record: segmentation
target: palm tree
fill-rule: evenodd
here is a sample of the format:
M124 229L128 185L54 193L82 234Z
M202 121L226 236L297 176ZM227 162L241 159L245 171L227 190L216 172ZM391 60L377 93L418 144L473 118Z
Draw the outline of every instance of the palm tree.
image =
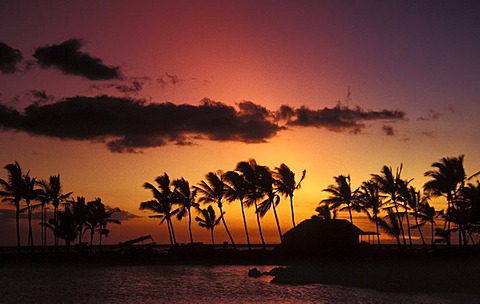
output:
M363 182L359 189L359 193L358 197L360 205L367 215L370 220L375 223L376 230L377 236L377 244L380 245L379 220L379 215L381 211L384 196L381 195L379 185L375 181L371 180L369 181ZM368 211L371 210L371 213Z
M272 175L268 167L264 166L258 166L257 169L259 180L258 186L260 187L260 191L264 193L266 198L259 204L258 212L260 213L260 217L263 217L272 208L274 215L280 239L280 242L283 242L283 237L280 226L278 216L276 210L276 206L280 203L280 198L273 188L274 182Z
M53 220L56 224L57 220L57 216L58 210L60 203L66 201L72 193L71 192L64 194L62 192L62 187L60 177L60 175L54 175L50 177L48 183L44 181L40 181L39 184L44 192L44 196L43 200L47 202L48 201L52 202L52 205L54 208ZM54 242L55 248L57 251L58 243L58 239L54 234Z
M110 231L107 227L109 223L118 225L122 223L118 220L111 217L114 213L120 211L117 209L113 209L113 210L106 208L104 204L102 203L103 204L99 205L100 208L94 210L98 213L96 213L96 217L98 218L98 226L97 230L99 234L99 251L102 251L102 236L108 237Z
M38 190L34 188L36 184L36 179L29 176L28 172L23 178L23 187L22 196L26 203L26 207L20 211L27 211L28 217L28 242L27 242L31 252L33 252L34 248L33 234L32 227L32 207L31 202L37 199L39 192Z
M100 198L97 198L93 201L89 201L86 205L85 227L83 233L90 231L90 246L91 250L93 249L93 245L94 235L98 228L100 219L97 215L98 214L97 210L103 205ZM55 223L55 219L53 222Z
M1 196L3 196L3 201L11 203L15 206L16 212L16 230L17 248L17 252L20 253L20 222L20 202L22 198L23 181L23 177L22 170L18 162L14 162L16 163L9 164L4 167L8 173L8 180L0 179L0 184L3 189L0 193Z
M372 180L376 182L380 187L381 191L385 194L389 196L389 200L384 203L391 203L391 205L386 208L391 209L388 207L393 207L395 214L390 209L389 217L394 216L398 217L397 221L399 230L403 240L404 245L406 245L406 241L402 223L402 221L398 207L398 200L399 182L401 179L400 177L403 166L402 164L397 168L395 176L394 175L391 167L383 166L381 170L381 174L372 174Z
M380 218L378 219L380 228L386 233L389 235L394 237L396 241L399 248L401 248L400 235L400 225L396 211L393 210L393 207L388 207L386 210L388 215L383 218L384 219Z
M160 224L166 221L171 245L177 244L173 224L171 218L179 212L179 209L173 209L172 198L172 192L170 188L170 180L168 175L165 172L164 175L157 177L155 181L157 182L158 188L148 182L144 183L143 187L148 190L151 190L154 198L155 199L139 203L140 205L139 210L148 210L153 212L157 214L157 215L148 216L151 218L160 218Z
M248 231L246 218L244 208L245 203L245 199L248 194L248 185L246 181L243 176L238 173L234 171L229 171L224 174L225 185L226 187L226 192L225 194L226 198L230 203L238 199L240 203L242 216L245 232L248 246L248 250L251 250L251 245Z
M80 233L78 233L78 244L82 246L82 237L85 223L87 219L87 207L85 199L85 197L77 197L77 199L72 199L68 201L69 206L74 215L76 224Z
M427 222L423 220L419 223L419 219L422 219L422 216L420 212L423 204L427 201L427 197L421 196L420 191L417 191L412 185L406 189L402 188L402 196L407 204L409 209L413 211L413 216L415 220L415 225L411 227L412 229L417 228L418 231L421 238L422 243L425 248L426 246L425 241L421 227Z
M223 205L223 200L225 196L225 184L222 179L222 174L220 173L208 172L205 177L206 181L204 180L201 181L198 186L195 186L200 195L199 202L208 203L215 203L220 211L220 218L229 237L231 242L234 249L236 249L235 243L224 218Z
M337 211L336 209L331 209L329 204L325 203L319 203L315 210L318 213L314 215L313 214L312 218L319 218L325 220L331 220L336 219Z
M258 201L264 197L264 194L259 186L260 182L259 181L258 167L259 167L254 159L251 159L247 162L245 161L238 163L235 170L239 172L243 177L247 184L247 196L245 202L247 207L254 205L255 211L260 237L262 244L264 250L266 250L266 246L263 235L260 218L260 214L259 210Z
M360 205L358 203L356 196L358 189L352 192L351 188L350 179L350 175L344 176L345 175L340 175L334 177L336 184L334 185L330 185L322 191L330 193L330 197L321 201L322 203L332 204L332 208L337 208L343 205L346 207L340 208L340 211L348 210L351 224L353 224L352 208L356 211L361 211Z
M456 201L459 190L463 187L466 179L466 176L463 164L464 154L457 157L444 157L438 162L434 162L431 166L435 168L424 173L424 176L432 178L425 183L423 187L425 192L432 197L445 196L447 201L447 208L444 225L444 231L447 236L446 240L448 245L451 245L450 238L451 229L450 231L451 216L454 212L454 202Z
M64 211L58 211L57 223L54 219L50 219L48 223L41 223L44 227L51 229L54 234L56 238L60 238L65 241L66 247L67 252L70 252L70 248L71 242L77 238L77 234L82 232L78 230L78 226L75 217L75 215L70 208L71 207L66 206Z
M221 216L220 218L216 218L216 216L215 211L211 205L210 205L205 209L200 209L200 212L203 217L201 217L197 216L195 219L199 224L200 227L205 228L211 232L211 237L212 245L215 246L214 237L214 229L219 223L221 219Z
M198 203L194 200L196 200L197 190L195 189L191 189L188 181L186 181L183 177L175 180L172 183L174 187L173 198L173 202L180 205L179 213L178 211L177 215L177 219L181 220L180 219L187 215L188 215L188 225L189 231L190 243L193 243L193 239L191 223L192 222L191 213L191 207L198 208Z
M404 180L400 179L399 181L398 179L398 194L399 192L398 200L402 202L403 202L404 214L404 216L406 220L407 227L407 231L409 243L410 246L413 246L412 241L411 233L411 229L409 217L410 204L415 200L415 193L410 193L409 184L412 180Z
M275 168L275 174L274 172L276 191L279 193L290 199L291 214L293 227L296 227L295 221L293 200L294 192L301 188L301 182L305 179L306 175L306 170L303 170L301 178L297 183L295 180L295 174L286 164L282 163L280 166Z

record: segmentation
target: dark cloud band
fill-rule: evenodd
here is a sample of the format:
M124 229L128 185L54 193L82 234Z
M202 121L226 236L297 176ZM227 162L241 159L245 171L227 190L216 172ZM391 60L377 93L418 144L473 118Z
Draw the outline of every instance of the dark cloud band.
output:
M119 67L115 67L104 65L102 60L79 50L83 47L83 40L71 39L60 44L56 44L38 48L35 51L33 55L42 68L48 68L52 67L57 69L66 74L81 76L91 80L108 80L121 78L120 77Z
M258 104L248 101L241 102L235 107L207 99L202 100L199 105L164 103L149 103L129 98L105 96L85 97L80 96L63 99L55 103L34 103L27 107L23 113L0 105L0 126L33 134L64 139L103 141L112 152L135 152L145 148L162 146L168 144L191 145L193 140L202 139L220 141L232 141L250 143L264 142L274 137L282 130L288 127L321 127L336 131L349 131L356 134L365 127L362 122L369 120L387 120L391 122L405 118L405 113L400 111L365 111L359 108L351 109L343 107L325 108L321 110L311 110L305 107L297 109L284 105L277 111L273 112Z
M12 73L18 71L18 65L22 60L22 55L20 51L2 42L0 42L0 72L5 74Z

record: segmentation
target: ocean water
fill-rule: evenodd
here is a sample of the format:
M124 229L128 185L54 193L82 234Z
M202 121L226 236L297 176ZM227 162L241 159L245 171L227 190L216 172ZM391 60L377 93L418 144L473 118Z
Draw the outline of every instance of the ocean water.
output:
M313 284L297 286L270 284L271 277L252 278L248 277L248 270L254 266L162 266L113 266L97 267L64 266L8 267L0 268L0 303L142 303L302 303L480 303L479 295L457 294L409 294L380 292L372 290L320 284ZM274 266L256 267L262 271L268 271Z

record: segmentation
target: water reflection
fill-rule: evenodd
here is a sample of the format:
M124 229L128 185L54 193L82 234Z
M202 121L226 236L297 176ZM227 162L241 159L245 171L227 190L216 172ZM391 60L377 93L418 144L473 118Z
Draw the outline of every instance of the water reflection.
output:
M64 266L60 267L43 267L29 268L15 267L1 269L0 280L1 287L0 302L6 303L169 303L300 303L445 303L468 302L475 299L468 295L416 295L385 293L355 288L317 284L298 286L289 286L269 284L270 277L250 278L247 274L251 266L140 266L94 267ZM262 271L269 271L272 267L257 267Z

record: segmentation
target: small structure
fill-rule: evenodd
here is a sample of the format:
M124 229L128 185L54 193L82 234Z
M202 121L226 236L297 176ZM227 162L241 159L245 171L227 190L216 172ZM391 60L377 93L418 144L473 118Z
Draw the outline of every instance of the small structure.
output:
M359 236L363 234L363 231L346 220L326 220L315 217L304 221L284 234L283 242L279 249L285 254L299 256L306 256L336 254L348 254L353 253L358 250L359 244Z

